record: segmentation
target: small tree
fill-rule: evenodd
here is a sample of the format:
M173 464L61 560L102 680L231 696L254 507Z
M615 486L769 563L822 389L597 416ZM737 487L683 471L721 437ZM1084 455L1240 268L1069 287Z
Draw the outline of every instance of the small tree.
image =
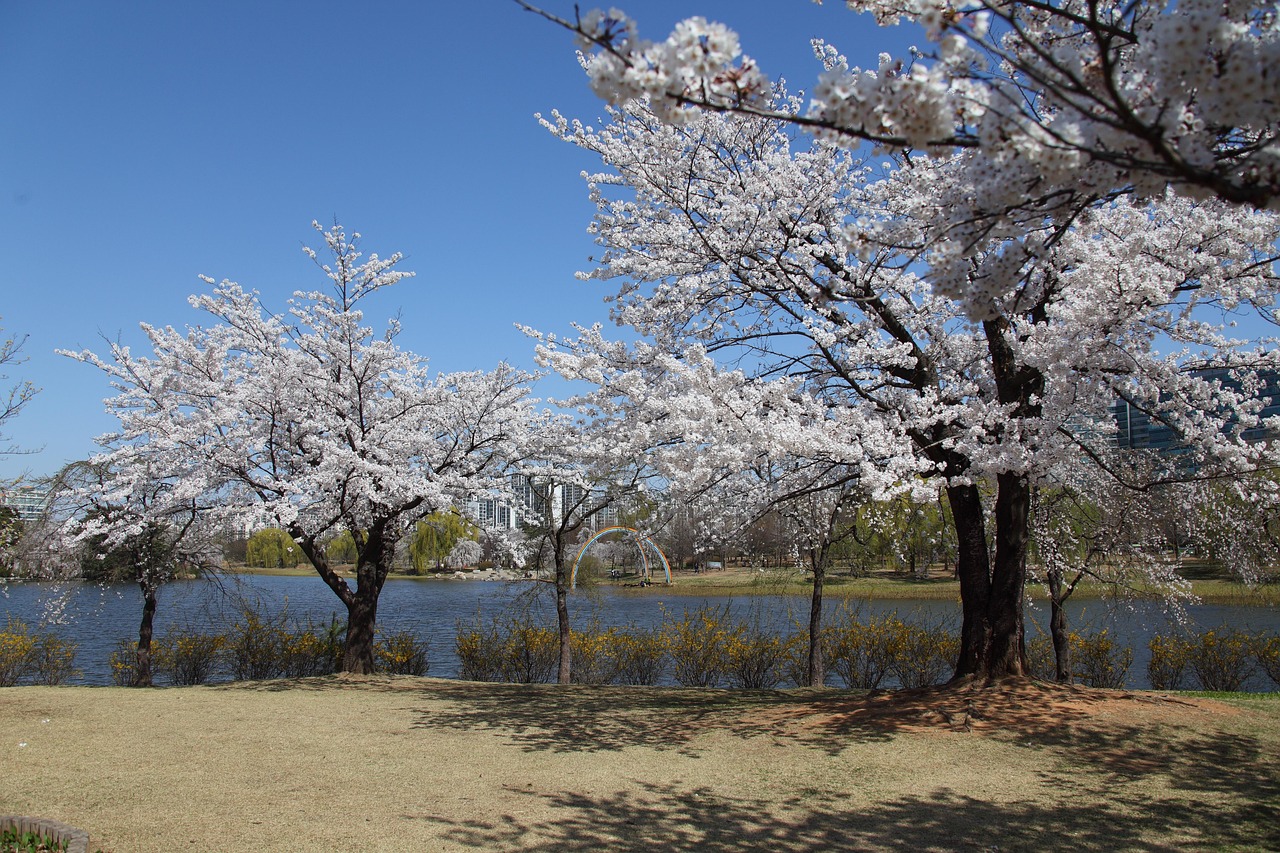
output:
M128 465L119 460L115 465L101 460L75 463L65 467L54 480L50 513L68 544L78 552L80 570L85 577L100 582L132 582L137 584L144 600L136 650L133 686L151 686L154 667L152 645L159 588L185 570L194 573L215 568L212 528L202 519L202 507L193 500L183 500L172 494L171 483L153 476L145 463L135 456Z

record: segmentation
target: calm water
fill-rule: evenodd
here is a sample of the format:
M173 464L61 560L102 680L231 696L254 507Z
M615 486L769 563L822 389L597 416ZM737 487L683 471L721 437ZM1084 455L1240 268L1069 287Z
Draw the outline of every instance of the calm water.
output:
M77 667L83 672L76 682L96 685L111 684L107 658L122 638L136 639L142 599L136 586L60 585L10 582L0 596L3 613L55 632L79 645ZM408 630L429 643L432 676L457 677L458 667L453 642L457 626L529 605L549 612L549 586L523 583L391 579L384 587L379 609L379 625L387 630ZM251 602L274 614L284 607L291 617L327 624L333 614L343 621L346 613L334 595L318 578L243 575L211 581L178 581L161 588L156 623L157 636L176 626L226 624L233 621L241 602ZM704 604L730 608L743 620L754 614L779 629L807 621L808 598L803 596L678 596L662 586L639 589L605 587L573 594L569 603L576 628L587 624L652 626L662 621L664 611L677 614ZM1159 606L1143 603L1131 609L1113 608L1099 601L1072 601L1067 609L1072 630L1095 631L1105 628L1135 651L1128 686L1146 687L1147 640L1153 633L1171 629ZM1204 605L1191 609L1191 617L1200 628L1233 627L1280 633L1280 607ZM894 611L904 620L959 625L958 603L901 600L851 601L850 606L860 606L864 618ZM1034 606L1028 613L1028 637L1036 635L1034 624L1047 627L1047 609ZM1252 689L1275 689L1262 678L1255 678ZM828 596L827 614L838 608L840 600Z

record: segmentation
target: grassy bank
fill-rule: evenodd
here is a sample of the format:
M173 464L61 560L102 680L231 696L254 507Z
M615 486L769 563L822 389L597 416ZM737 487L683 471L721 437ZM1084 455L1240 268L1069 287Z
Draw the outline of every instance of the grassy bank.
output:
M802 571L780 569L760 570L740 568L705 573L679 572L674 575L674 584L663 592L668 595L749 595L756 594L807 595L811 593L810 576ZM832 575L827 578L826 591L830 596L869 599L890 599L959 601L959 583L951 577L937 571L925 578L890 572L880 572L867 576ZM1280 605L1280 584L1250 586L1223 576L1208 576L1191 579L1192 591L1206 603L1229 605ZM274 576L315 577L314 569L300 567L270 569L231 567L228 571ZM1100 585L1084 583L1074 595L1079 600L1100 600L1112 593L1109 589ZM597 580L591 582L603 586L625 587L636 582L633 577L619 581ZM1042 588L1032 583L1028 590L1032 600L1048 600ZM392 574L391 578L427 580L433 576ZM452 573L439 576L452 581ZM1152 590L1149 595L1156 598L1158 591Z
M419 678L331 678L147 691L116 688L9 688L0 693L0 810L57 819L88 830L103 851L360 850L704 851L959 850L1276 849L1280 840L1280 699L1235 701L1084 690L1032 684L985 689L948 688L867 695L837 691L766 692L483 684Z

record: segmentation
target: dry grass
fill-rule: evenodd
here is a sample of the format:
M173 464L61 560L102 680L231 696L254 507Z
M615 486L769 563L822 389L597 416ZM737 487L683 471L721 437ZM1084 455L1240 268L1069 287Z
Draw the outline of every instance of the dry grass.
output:
M986 688L954 687L865 695L834 691L745 692L472 684L434 679L334 677L301 681L142 691L116 688L9 688L0 693L0 811L54 818L86 829L104 851L458 851L462 850L615 851L1044 850L1277 849L1280 845L1280 700L1219 701L1019 683Z

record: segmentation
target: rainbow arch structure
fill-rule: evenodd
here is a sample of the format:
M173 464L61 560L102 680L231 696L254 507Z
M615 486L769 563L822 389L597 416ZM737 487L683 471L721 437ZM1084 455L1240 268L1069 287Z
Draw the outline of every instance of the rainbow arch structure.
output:
M640 553L642 565L643 577L647 580L651 578L650 559L650 552L657 557L661 564L667 585L671 585L672 581L669 563L661 549L649 538L634 528L625 526L611 526L602 529L594 534L580 549L574 560L571 576L571 589L576 588L576 578L580 562L588 549L600 538L610 533L617 532L630 533Z

